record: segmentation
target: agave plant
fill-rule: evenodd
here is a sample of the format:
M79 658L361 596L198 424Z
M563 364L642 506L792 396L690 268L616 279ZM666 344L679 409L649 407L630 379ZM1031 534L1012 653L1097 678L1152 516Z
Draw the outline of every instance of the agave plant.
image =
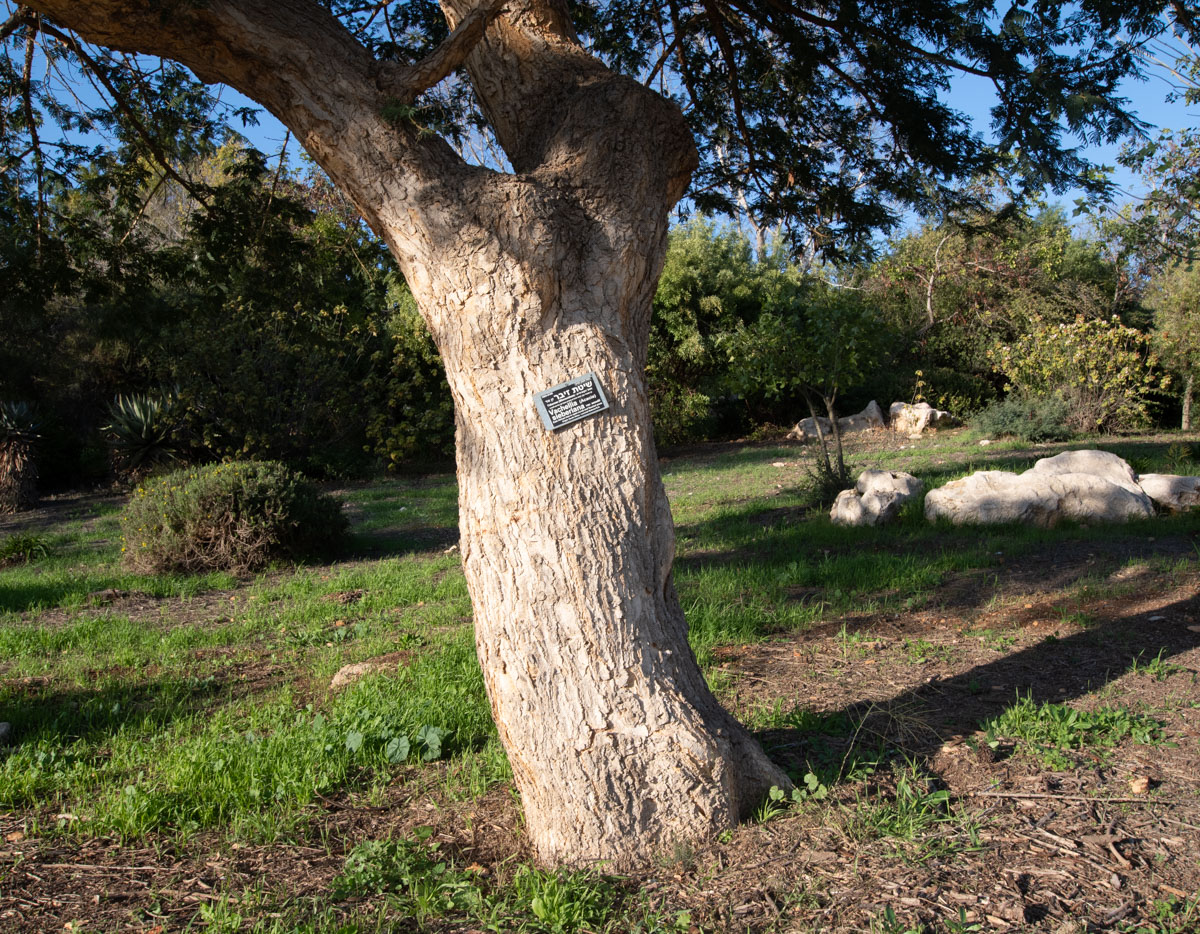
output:
M0 513L10 513L33 507L37 501L37 486L38 472L35 458L39 424L34 408L26 402L0 402Z
M176 420L174 416L176 397L172 392L117 395L109 409L110 423L102 429L109 433L109 439L120 470L124 473L137 475L145 472L158 464L178 460L179 452L175 439Z

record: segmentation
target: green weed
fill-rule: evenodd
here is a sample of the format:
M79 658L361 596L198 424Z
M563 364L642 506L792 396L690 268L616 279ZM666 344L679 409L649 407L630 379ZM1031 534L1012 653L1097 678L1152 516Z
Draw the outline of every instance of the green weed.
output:
M1168 679L1171 675L1186 671L1186 667L1167 661L1164 657L1165 649L1160 649L1156 656L1148 663L1141 662L1145 652L1140 652L1133 662L1130 669L1130 674L1145 674L1160 682Z
M1101 707L1089 712L1049 702L1038 705L1027 695L1008 708L999 716L983 723L988 742L996 742L1000 739L1017 739L1048 769L1067 770L1076 764L1070 753L1075 750L1112 748L1127 739L1142 745L1155 745L1163 742L1162 724L1150 717L1130 712L1123 708Z
M590 872L549 872L527 866L520 867L507 886L490 887L478 873L458 868L453 859L441 853L430 827L415 828L410 839L362 842L347 857L343 873L333 881L332 894L337 900L384 894L391 896L391 909L418 922L457 915L484 922L488 930L517 929L559 934L605 928L623 894L611 880Z

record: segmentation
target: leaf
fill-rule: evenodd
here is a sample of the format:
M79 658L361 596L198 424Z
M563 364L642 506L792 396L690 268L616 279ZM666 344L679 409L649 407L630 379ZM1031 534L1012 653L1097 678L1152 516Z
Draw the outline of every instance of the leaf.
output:
M362 746L364 739L364 735L358 731L351 731L346 735L345 746L350 753L357 753Z
M422 759L426 761L436 760L443 755L443 742L448 733L445 729L429 725L424 725L415 736L416 741L423 746Z
M403 762L408 758L410 751L410 742L407 736L396 736L389 741L386 746L384 751L386 760L390 763L395 764Z

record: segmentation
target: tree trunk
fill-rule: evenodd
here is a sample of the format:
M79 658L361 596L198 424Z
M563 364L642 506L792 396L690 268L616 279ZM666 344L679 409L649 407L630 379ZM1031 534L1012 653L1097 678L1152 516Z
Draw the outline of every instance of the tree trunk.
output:
M100 42L177 58L206 79L231 83L279 115L391 246L438 344L455 401L462 555L473 604L477 647L495 721L512 765L535 850L544 862L629 868L672 846L731 826L786 777L710 693L687 641L686 625L671 579L675 539L652 438L645 369L652 299L665 256L668 210L682 196L696 162L695 148L678 108L632 81L613 75L577 46L564 5L554 0L512 0L484 32L500 3L442 0L454 34L428 61L408 69L377 62L312 0L212 0L163 12L153 0L37 0L30 5ZM463 61L515 174L503 175L465 164L441 141L402 118L390 122L381 115ZM544 428L534 404L535 393L590 371L598 375L611 409L552 433Z
M470 334L447 334L447 321L438 320L447 373L456 401L463 562L473 602L476 642L495 721L512 764L535 849L546 862L584 863L601 860L625 868L675 843L730 827L774 784L787 784L741 727L717 705L698 670L671 579L674 535L651 432L644 374L645 337L656 270L666 250L663 240L638 248L642 262L563 230L554 238L588 255L593 272L579 290L538 288L552 270L505 263L491 274L477 273L478 298L446 311L475 324ZM553 433L545 430L531 400L534 392L594 371L612 403L611 410ZM474 313L471 301L510 307L510 318Z
M1182 412L1181 429L1186 431L1191 430L1192 424L1191 413L1192 415L1192 403L1194 391L1194 374L1188 373L1185 379L1185 383L1182 401Z

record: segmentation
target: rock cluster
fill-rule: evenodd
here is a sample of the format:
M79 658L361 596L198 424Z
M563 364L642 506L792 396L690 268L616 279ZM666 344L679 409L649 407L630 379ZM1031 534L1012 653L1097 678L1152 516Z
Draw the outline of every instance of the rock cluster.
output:
M862 432L889 429L909 437L918 437L924 432L962 425L961 421L947 412L935 409L923 402L915 404L896 402L892 404L886 417L877 402L872 400L861 413L837 419L839 431L843 436ZM827 438L833 433L830 419L822 417L815 418L810 417L799 421L788 435L787 439L806 441L818 438L817 427Z
M924 514L931 522L942 518L958 525L970 524L1021 523L1049 528L1064 520L1084 522L1118 522L1152 517L1157 509L1174 512L1200 507L1200 477L1153 474L1138 476L1128 463L1114 454L1096 450L1070 451L1037 461L1033 467L1021 474L993 470L981 471L933 490L925 497ZM882 524L894 518L905 501L921 494L921 482L909 474L868 469L859 478L855 488L840 493L831 511L831 521L841 525L870 526Z
M835 524L854 526L871 526L884 524L895 518L904 503L920 495L923 490L923 483L911 474L881 470L866 470L859 476L855 488L840 492L829 515Z
M1037 461L1033 468L1021 474L999 471L982 471L930 492L925 501L925 516L932 521L944 518L955 524L984 524L1014 522L1050 527L1065 519L1086 522L1110 522L1153 517L1156 502L1163 508L1178 510L1200 502L1200 478L1149 475L1141 479L1123 459L1106 451L1086 450L1067 452Z

